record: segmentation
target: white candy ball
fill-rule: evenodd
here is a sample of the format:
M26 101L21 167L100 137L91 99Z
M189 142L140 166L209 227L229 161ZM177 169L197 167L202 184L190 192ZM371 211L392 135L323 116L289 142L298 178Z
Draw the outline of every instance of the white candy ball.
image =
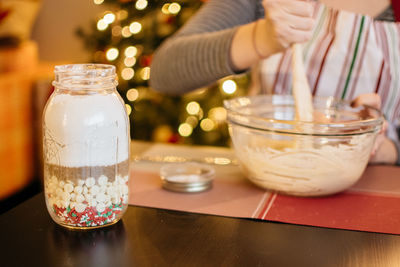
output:
M85 197L81 194L77 194L76 197L76 202L81 203L85 200Z
M78 194L82 193L83 189L82 186L79 185L74 188L74 192Z
M105 194L101 193L98 193L96 196L96 201L100 202L104 202L106 201L106 197Z
M85 181L81 179L79 179L77 184L80 186L83 186L85 183Z
M80 213L84 212L87 206L87 205L80 203L75 206L75 210L79 213Z
M74 186L72 184L68 183L67 182L64 186L64 191L70 193L74 190Z
M100 189L100 187L96 185L93 186L89 189L91 190L89 190L92 195L95 195L99 193Z
M59 184L59 186L63 188L65 184L65 182L64 181L60 181Z
M108 179L106 176L102 175L98 178L98 184L102 186L107 185Z
M88 188L93 187L91 186L95 185L95 178L91 177L90 177L86 179L85 183Z
M69 201L70 199L71 198L69 193L67 192L63 192L61 198L63 201Z

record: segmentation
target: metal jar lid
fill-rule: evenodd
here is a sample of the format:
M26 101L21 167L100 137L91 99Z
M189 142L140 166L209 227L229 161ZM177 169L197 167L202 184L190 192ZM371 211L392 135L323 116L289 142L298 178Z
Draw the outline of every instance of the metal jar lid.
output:
M201 192L210 189L212 186L212 182L215 175L215 171L213 167L208 165L194 162L186 162L182 163L172 163L166 164L160 168L160 175L162 180L162 184L163 188L171 191L178 192L190 193Z

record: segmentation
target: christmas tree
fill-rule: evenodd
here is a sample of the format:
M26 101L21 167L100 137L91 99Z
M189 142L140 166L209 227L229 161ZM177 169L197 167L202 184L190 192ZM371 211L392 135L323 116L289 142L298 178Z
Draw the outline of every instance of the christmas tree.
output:
M156 92L149 87L148 82L151 73L150 66L152 56L156 48L169 36L181 27L196 11L204 1L196 0L178 0L172 1L158 0L94 0L95 4L104 5L109 10L100 15L92 24L89 33L79 28L77 33L84 41L86 46L92 53L92 62L112 64L116 66L119 79L118 91L124 99L131 123L131 135L133 139L180 143L211 145L228 145L229 136L225 120L227 111L223 108L223 100L246 94L248 76L226 78L207 88L201 88L192 93L176 97L166 96Z

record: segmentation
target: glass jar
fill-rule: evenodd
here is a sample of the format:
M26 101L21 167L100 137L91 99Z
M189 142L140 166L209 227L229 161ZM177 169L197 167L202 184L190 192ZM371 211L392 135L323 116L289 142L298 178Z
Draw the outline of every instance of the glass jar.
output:
M44 175L45 198L48 211L55 222L67 228L80 229L88 229L101 227L114 224L121 218L127 207L129 191L129 149L130 139L129 122L124 103L116 89L117 82L114 66L98 64L73 64L56 66L55 71L54 91L47 102L43 116Z

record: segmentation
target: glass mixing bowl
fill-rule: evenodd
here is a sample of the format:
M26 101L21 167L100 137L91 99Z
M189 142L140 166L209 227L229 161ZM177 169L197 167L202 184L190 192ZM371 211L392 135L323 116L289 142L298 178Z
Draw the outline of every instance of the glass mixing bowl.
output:
M332 98L317 97L313 99L316 122L304 122L295 120L295 107L293 97L288 95L262 95L250 97L240 97L225 101L224 105L227 110L229 130L235 152L243 172L250 181L263 188L280 192L286 194L301 196L319 196L337 193L350 187L360 178L366 167L376 137L382 127L383 119L380 111L367 106L352 108L350 103Z

